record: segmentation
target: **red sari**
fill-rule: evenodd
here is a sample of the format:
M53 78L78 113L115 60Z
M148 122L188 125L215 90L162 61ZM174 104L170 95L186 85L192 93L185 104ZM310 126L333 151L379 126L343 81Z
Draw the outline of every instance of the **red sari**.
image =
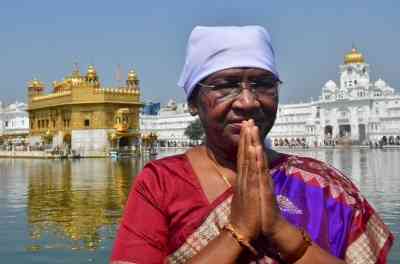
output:
M210 204L186 155L182 154L150 162L137 177L131 191L118 232L111 259L120 263L184 263L196 254L218 235L229 220L230 204L233 192L231 187ZM286 155L271 164L271 174L275 183L275 192L282 215L290 222L299 227L307 229L315 243L337 257L344 259L349 263L385 263L388 252L393 241L393 236L372 208L350 181L329 165L312 159ZM249 254L243 253L237 263L276 263L272 258L276 252L269 246L267 241L255 241L256 249L263 254L257 259L252 259Z

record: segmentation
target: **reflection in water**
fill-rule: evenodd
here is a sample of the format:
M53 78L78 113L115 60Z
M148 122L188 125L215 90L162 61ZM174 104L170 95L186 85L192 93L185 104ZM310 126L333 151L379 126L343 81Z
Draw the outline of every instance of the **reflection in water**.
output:
M307 156L326 161L346 174L358 186L362 193L379 213L383 219L395 236L395 242L389 258L389 263L397 263L400 259L400 244L399 240L400 228L399 224L400 220L400 149L394 149L372 150L368 149L331 149L327 150L320 150L316 151L308 150L295 150L296 154Z
M83 248L93 250L97 248L103 239L110 239L114 236L115 226L118 222L128 195L132 177L141 166L140 160L123 160L116 162L109 160L98 160L87 159L75 161L67 160L63 161L43 162L29 173L27 212L31 240L40 242L43 235L48 244L44 246L49 247L53 244L67 243L74 250ZM40 250L41 246L34 244L27 248L33 250Z
M0 159L0 237L7 238L0 240L0 255L11 263L107 263L118 223L133 180L138 171L142 168L145 161L127 159L115 161L103 159L63 160L7 159ZM309 156L326 161L342 171L351 178L378 211L397 237L400 232L399 222L400 218L400 150L363 150L330 149L326 150L296 150L297 154ZM395 241L389 263L395 263L400 257L399 241Z

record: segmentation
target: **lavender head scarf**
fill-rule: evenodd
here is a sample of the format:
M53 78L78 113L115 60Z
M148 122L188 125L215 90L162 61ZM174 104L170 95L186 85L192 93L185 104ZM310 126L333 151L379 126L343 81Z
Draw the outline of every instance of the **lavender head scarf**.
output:
M188 100L197 83L206 77L218 71L230 68L239 67L251 67L264 69L270 71L278 78L280 77L276 68L274 52L271 43L271 38L267 30L260 26L226 27L210 27L198 26L193 29L190 35L188 42L185 62L178 85L184 89Z

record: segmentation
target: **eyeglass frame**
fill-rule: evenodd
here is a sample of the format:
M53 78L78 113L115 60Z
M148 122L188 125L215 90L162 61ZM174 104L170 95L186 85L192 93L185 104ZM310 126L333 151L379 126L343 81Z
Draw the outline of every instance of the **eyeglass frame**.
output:
M273 78L275 82L273 86L267 88L270 90L274 89L275 91L276 92L272 95L267 95L265 94L260 96L257 92L257 88L251 86L254 85L258 84L262 81L260 80L265 80L269 78L263 78L259 80L251 81L243 81L233 82L225 84L225 85L229 85L230 84L235 83L235 86L228 88L229 87L217 89L215 89L219 86L223 86L221 85L205 84L200 82L196 84L201 88L206 88L211 89L207 92L213 91L211 92L218 92L218 90L227 89L229 89L233 91L240 91L236 94L231 92L231 93L225 95L221 95L218 99L225 100L231 100L235 99L241 94L243 89L248 89L257 100L260 100L260 97L277 98L279 93L279 88L282 83L278 78L275 77ZM231 98L229 98L230 96L231 94Z

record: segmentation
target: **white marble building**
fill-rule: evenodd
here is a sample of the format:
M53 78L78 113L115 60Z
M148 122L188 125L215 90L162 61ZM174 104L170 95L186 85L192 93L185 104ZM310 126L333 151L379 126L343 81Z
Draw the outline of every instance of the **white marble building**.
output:
M274 145L303 144L310 146L343 143L363 144L379 142L389 144L400 143L400 94L395 94L395 90L383 80L379 79L374 82L370 80L369 66L365 61L362 54L353 48L351 52L345 55L344 64L340 66L340 78L338 86L334 81L330 80L322 87L322 92L318 100L305 103L280 105L276 122L269 135Z
M28 114L26 111L27 105L21 102L17 102L7 105L3 105L0 101L0 137L5 141L16 144L23 142L25 137L29 134L29 119Z
M302 145L313 146L330 145L339 143L354 144L362 144L384 142L400 143L400 95L395 94L395 90L383 80L371 81L369 67L362 54L354 48L344 57L344 64L340 66L340 79L338 85L330 79L322 88L322 92L318 100L305 103L289 104L280 104L275 124L269 135L274 146L281 145ZM146 115L141 115L141 130L144 134L152 132L156 133L160 141L189 142L183 133L185 129L196 117L192 117L188 112L187 103L177 104L172 99L166 107L162 108L159 114L154 116Z
M192 117L188 111L188 107L187 103L181 103L177 104L174 100L170 100L166 106L161 108L158 115L140 115L140 127L142 135L145 135L151 133L156 133L160 146L184 146L190 143L190 141L184 134L186 127L198 117L193 116Z

